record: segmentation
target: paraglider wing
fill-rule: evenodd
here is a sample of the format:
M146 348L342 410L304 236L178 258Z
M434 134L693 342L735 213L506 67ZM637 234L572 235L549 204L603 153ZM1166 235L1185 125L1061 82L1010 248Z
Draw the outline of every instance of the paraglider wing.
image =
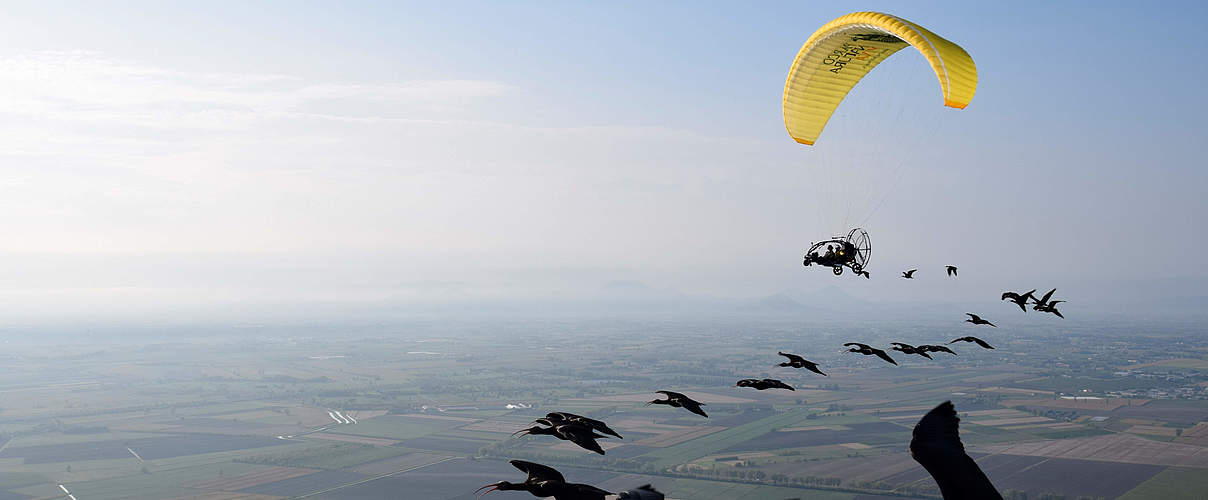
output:
M961 47L911 22L892 15L873 12L857 12L840 17L818 29L805 43L799 52L787 76L782 105L786 128L795 141L808 145L814 144L831 116L851 89L869 72L887 58L901 49L912 46L926 58L938 77L946 106L962 109L966 107L976 91L977 73L973 60Z

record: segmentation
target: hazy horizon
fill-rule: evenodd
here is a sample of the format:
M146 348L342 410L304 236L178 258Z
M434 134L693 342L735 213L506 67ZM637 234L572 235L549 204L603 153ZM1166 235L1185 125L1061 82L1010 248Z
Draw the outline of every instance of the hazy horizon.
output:
M103 9L75 2L13 4L0 22L0 203L4 207L0 320L13 324L239 321L329 310L335 319L392 308L594 300L608 283L633 281L670 294L751 301L790 290L809 294L832 287L873 303L994 303L1000 291L1058 287L1078 312L1199 310L1208 302L1208 268L1196 259L1206 239L1202 159L1205 66L1186 63L1183 54L1207 47L1196 26L1207 7L1188 1L1159 24L1145 5L1112 2L1088 7L1034 3L1004 5L914 4L874 1L858 8L891 11L961 43L979 64L979 90L970 107L960 112L941 109L927 67L898 67L929 89L917 102L935 109L943 129L911 163L867 224L874 246L871 281L799 266L806 246L840 228L819 211L816 154L787 137L780 116L780 96L790 59L814 28L854 8L846 4L776 2L758 5L509 3L465 2L456 10L420 3L357 3L340 9L290 2L199 4L128 3ZM896 81L870 78L858 90L876 94ZM901 269L923 268L914 283L896 279ZM940 276L945 264L961 266L958 280Z

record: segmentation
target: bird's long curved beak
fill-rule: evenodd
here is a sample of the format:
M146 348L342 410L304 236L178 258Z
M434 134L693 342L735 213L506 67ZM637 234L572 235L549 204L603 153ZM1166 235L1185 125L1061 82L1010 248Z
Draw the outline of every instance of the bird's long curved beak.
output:
M489 492L497 490L502 483L503 482L498 482L500 483L495 483L486 485L476 490L476 496L480 497L484 495ZM485 489L487 491L481 491Z
M528 434L532 432L528 429L523 429L512 434L512 437L517 437L517 435L523 436Z
M647 402L645 406L649 406L653 404L653 401L649 402Z

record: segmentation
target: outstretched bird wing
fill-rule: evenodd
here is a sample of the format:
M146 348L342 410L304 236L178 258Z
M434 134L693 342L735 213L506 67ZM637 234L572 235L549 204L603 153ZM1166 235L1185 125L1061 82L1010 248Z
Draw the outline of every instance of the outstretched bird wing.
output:
M1055 287L1040 298L1037 302L1038 305L1045 305L1054 293L1056 289Z
M781 388L790 390L795 391L793 387L779 380L773 379L764 379L763 381L767 383L774 388Z
M978 315L971 313L965 313L974 321L980 321L981 319Z
M820 374L824 376L828 376L828 375L820 370L817 364L813 363L808 363L806 366L807 369L813 372Z
M785 357L789 359L790 362L796 363L800 363L805 362L804 358L798 355L788 353L780 352L778 350L778 354Z
M976 343L982 347L988 349L994 349L994 347L993 347L986 342L978 338L974 337L969 337L972 341Z
M935 480L946 500L959 499L1003 499L988 478L972 458L967 455L960 440L958 428L959 419L951 402L946 401L925 415L914 428L910 449L912 457L924 467Z
M874 349L874 354L886 361L892 364L897 365L896 361L895 361L884 351L878 349Z
M521 471L528 475L526 482L533 481L553 481L564 482L565 480L562 474L558 471L548 466L536 463L520 460L512 460L508 462Z
M1018 300L1021 296L1017 293L1007 291L1009 292L1004 292L1001 297L1001 300L1008 300L1006 299Z
M868 344L856 343L845 343L844 346L857 346L861 348L862 349L871 349L871 346L867 345Z
M666 395L669 399L692 400L685 395L677 392L661 390L654 392L659 393Z
M690 399L682 401L682 407L690 411L691 412L702 416L708 418L708 416L701 407L705 403L700 403Z

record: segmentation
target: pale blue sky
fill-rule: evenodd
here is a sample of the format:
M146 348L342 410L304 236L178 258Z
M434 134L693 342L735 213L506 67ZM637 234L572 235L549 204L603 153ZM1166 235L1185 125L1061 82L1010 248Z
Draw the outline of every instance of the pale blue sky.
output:
M749 296L838 283L856 295L900 301L909 293L887 278L903 268L959 263L970 273L957 290L923 284L914 292L960 294L1003 288L1068 286L1107 302L1132 300L1124 286L1148 286L1153 298L1203 294L1206 204L1204 63L1206 7L1199 3L1093 3L719 2L203 2L15 2L0 20L0 181L4 256L10 268L0 273L3 317L35 318L56 311L174 311L204 304L322 300L423 300L552 295L589 291L618 278L699 294ZM800 252L828 222L815 220L809 153L786 137L780 117L780 95L791 58L815 27L853 10L884 10L918 23L966 47L978 64L980 88L968 110L941 115L944 157L915 153L902 181L868 224L878 250L872 270L886 280L857 283L799 269Z

